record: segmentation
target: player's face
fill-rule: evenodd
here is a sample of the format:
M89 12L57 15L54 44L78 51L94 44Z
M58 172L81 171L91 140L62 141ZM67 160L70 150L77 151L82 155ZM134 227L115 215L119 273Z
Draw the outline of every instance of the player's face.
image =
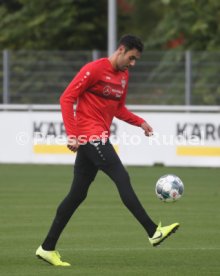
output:
M119 53L116 65L117 69L117 70L124 71L135 65L137 60L140 58L141 54L137 49L134 49L126 51L125 47L123 46L122 45L119 49Z

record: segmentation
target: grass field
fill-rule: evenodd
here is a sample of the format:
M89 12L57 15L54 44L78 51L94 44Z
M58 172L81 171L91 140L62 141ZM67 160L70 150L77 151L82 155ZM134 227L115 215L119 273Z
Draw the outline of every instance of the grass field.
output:
M169 238L158 248L152 248L143 229L121 203L114 185L101 171L90 189L88 198L77 211L65 230L58 244L58 248L64 260L68 261L73 265L68 268L56 268L35 258L36 249L42 241L48 230L58 204L68 191L72 176L72 166L22 165L0 165L0 207L1 211L0 232L0 276L7 276L15 275L20 276L48 275L52 276L79 275L94 275L98 276L109 275L125 276L154 275L220 275L220 173L219 169L196 168L132 167L128 168L134 188L144 206L157 223L160 219L165 225L179 220L181 226L177 233ZM166 173L174 173L181 177L185 185L185 192L183 197L178 203L161 203L154 194L154 188L157 178Z

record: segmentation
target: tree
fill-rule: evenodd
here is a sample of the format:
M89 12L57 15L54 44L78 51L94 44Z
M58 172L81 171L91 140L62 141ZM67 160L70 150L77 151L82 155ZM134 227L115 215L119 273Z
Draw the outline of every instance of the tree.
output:
M107 14L108 0L58 0L54 1L48 0L0 0L0 14L1 18L0 25L0 48L17 49L46 50L88 50L92 49L107 50ZM125 33L133 33L138 35L145 39L152 33L163 12L164 7L159 0L148 0L147 2L142 0L117 0L118 12L117 20L118 28L118 37Z
M215 60L218 59L219 53L215 52L220 50L220 2L217 0L183 0L179 1L171 0L161 0L165 7L163 17L159 22L153 33L146 42L147 50L166 50L160 64L151 74L165 77L169 75L173 77L170 81L170 87L174 86L179 81L177 71L174 66L167 67L167 64L185 63L185 55L178 51L190 50L192 54L192 104L220 104L220 85L218 80L219 68Z
M150 78L158 76L157 82L168 81L170 85L179 84L179 79L172 76L173 72L178 73L174 67L167 67L167 64L178 63L184 64L184 50L199 51L220 51L220 0L183 0L179 1L173 0L118 0L118 37L125 33L132 33L138 35L145 41L145 51L165 50L160 58L158 67L151 69ZM19 50L87 50L96 49L106 51L107 47L107 0L58 0L54 1L48 0L0 0L0 49ZM216 65L216 55L210 56L206 52L194 56L199 67L194 69L200 74L193 74L193 86L195 98L193 103L200 104L207 104L220 103L220 87L218 81L219 68L204 66L202 65L208 62ZM171 103L177 103L173 97ZM145 84L150 80L145 78ZM181 54L176 51L182 50ZM171 76L169 81L167 75ZM165 94L164 90L159 91Z
M58 0L54 1L48 0L6 0L0 6L0 14L1 18L0 25L0 42L1 48L18 49L45 50L84 50L95 49L106 50L107 26L107 0L99 1L93 1L91 5L91 0Z
M163 16L159 22L152 35L148 38L147 43L148 49L163 49L167 47L167 43L183 36L184 40L180 49L201 50L220 50L220 0L183 0L179 1L173 0L161 0L165 8Z
M141 37L145 41L147 41L149 37L153 34L154 30L158 23L162 18L164 9L164 5L161 2L161 0L150 0L146 1L140 0L118 0L118 7L120 12L119 17L119 23L118 30L120 36L125 32L128 33L132 33L137 35ZM126 16L126 24L124 24L125 18ZM124 16L124 18L121 17Z

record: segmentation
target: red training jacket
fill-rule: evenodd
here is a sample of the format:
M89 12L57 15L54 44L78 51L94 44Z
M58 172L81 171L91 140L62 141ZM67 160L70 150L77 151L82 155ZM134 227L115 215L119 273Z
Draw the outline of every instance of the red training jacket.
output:
M103 131L109 138L111 124L114 117L136 126L139 126L145 121L131 112L125 107L125 101L127 92L129 73L128 75L128 70L124 71L116 71L113 67L108 58L103 58L87 64L83 67L70 83L63 93L60 98L61 109L66 132L68 136L75 136L79 138L83 136L86 141L95 140L95 137L102 137ZM74 104L76 104L76 110L74 110Z

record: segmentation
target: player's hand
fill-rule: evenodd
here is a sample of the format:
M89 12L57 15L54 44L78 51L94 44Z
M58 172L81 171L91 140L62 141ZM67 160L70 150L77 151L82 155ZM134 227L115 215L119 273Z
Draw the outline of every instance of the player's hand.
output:
M147 122L143 122L141 125L141 127L144 131L146 136L152 136L153 134L153 129Z
M68 137L68 140L67 145L68 149L69 149L74 152L76 152L78 150L79 146L79 145L78 141L76 137Z

